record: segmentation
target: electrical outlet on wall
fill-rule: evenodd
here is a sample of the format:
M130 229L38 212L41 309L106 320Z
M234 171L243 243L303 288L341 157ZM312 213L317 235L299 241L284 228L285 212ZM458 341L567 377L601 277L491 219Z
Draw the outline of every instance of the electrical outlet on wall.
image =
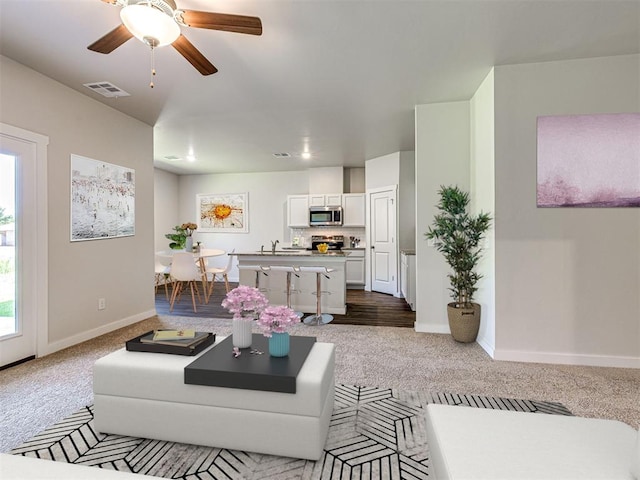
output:
M99 298L98 301L98 310L102 310L106 309L106 299L104 298Z

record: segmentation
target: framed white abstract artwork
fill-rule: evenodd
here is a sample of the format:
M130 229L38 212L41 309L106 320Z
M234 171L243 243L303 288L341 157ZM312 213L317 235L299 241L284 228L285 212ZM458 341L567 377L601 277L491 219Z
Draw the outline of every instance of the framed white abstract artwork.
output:
M81 241L130 236L135 235L135 170L117 165L72 154L71 159L71 241Z

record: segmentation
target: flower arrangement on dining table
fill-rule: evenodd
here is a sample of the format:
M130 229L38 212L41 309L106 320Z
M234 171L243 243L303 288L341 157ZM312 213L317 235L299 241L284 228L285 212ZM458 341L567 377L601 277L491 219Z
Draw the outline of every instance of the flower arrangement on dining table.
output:
M184 232L187 237L188 237L192 236L193 232L198 228L197 224L192 222L186 222L188 223L183 223L180 227Z
M171 240L169 247L172 249L185 249L187 240L187 238L191 237L194 232L198 228L196 223L191 222L187 222L180 225L173 227L174 233L165 234L165 238Z
M299 322L299 318L291 308L284 306L270 306L268 300L258 288L240 285L227 293L221 304L226 309L233 314L232 338L236 356L240 354L237 349L251 347L251 329L254 318L265 337L269 337L269 351L272 356L287 356L289 349L288 329L293 325Z

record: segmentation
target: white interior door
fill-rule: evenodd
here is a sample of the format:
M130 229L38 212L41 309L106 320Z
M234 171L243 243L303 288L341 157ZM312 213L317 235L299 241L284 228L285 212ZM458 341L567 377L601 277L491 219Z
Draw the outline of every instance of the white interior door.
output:
M41 236L46 233L46 220L42 220L44 210L46 219L46 185L41 185L46 179L46 166L43 179L37 163L46 161L46 152L43 157L40 145L49 139L36 134L31 138L22 138L12 133L24 131L0 123L0 178L0 207L6 208L4 214L13 216L12 226L6 223L2 226L0 240L0 309L0 367L37 355L37 333L40 322L46 319L46 256L47 240Z
M397 245L396 186L369 192L370 208L370 244L371 290L383 293L396 295L398 291L397 268L398 268Z

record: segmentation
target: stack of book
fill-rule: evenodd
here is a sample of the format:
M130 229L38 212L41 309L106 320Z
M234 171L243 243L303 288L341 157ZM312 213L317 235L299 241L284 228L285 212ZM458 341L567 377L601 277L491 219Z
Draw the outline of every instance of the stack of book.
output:
M157 330L140 338L140 342L150 344L189 347L193 348L209 337L209 333L205 332L197 332L192 329L185 329L183 330Z
M215 341L215 334L207 332L197 332L192 329L183 329L181 330L157 330L149 332L126 342L127 350L163 353L170 353L182 355L193 355L201 351Z

